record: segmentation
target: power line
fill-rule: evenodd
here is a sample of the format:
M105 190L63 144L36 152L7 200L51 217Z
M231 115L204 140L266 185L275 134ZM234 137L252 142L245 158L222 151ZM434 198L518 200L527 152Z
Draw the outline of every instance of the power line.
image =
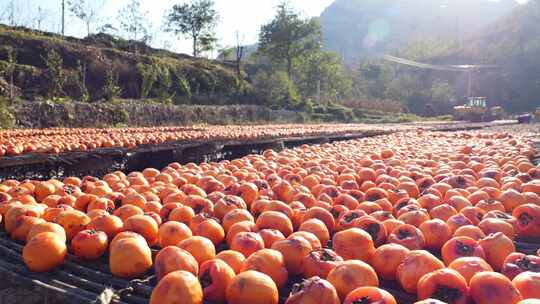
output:
M426 69L446 71L461 72L469 72L474 70L487 69L498 69L502 66L494 65L436 65L425 63L418 62L411 60L389 55L386 54L379 56L384 60L405 65L412 66L419 68Z

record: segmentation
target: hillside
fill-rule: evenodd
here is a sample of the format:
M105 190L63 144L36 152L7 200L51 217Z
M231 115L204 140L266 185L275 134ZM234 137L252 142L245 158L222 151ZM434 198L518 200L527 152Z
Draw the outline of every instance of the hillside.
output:
M496 2L488 0L344 0L337 0L321 14L325 48L343 55L346 60L351 61L360 57L376 53L384 53L399 49L412 41L421 39L462 40L511 11L518 4L513 0L501 0Z
M62 95L78 100L82 94L76 79L79 62L86 67L84 75L91 100L96 101L104 98L103 90L108 74L113 75L120 90L120 97L136 99L141 98L154 98L165 99L178 103L191 103L193 98L210 99L214 102L220 102L224 98L236 97L249 83L237 79L234 69L221 63L150 48L144 45L101 34L82 39L68 37L64 38L54 34L0 25L0 70L5 70L8 58L8 50L13 49L16 55L16 62L14 83L23 98L28 100L43 99L47 94L49 80L44 58L53 50L61 56L66 80ZM0 74L0 90L4 81Z
M540 1L535 0L518 7L506 16L491 24L483 30L475 34L459 48L448 49L438 54L434 54L425 60L434 62L445 63L456 62L465 64L474 63L484 63L500 65L501 69L489 72L475 73L475 81L472 88L477 94L487 96L491 103L503 105L514 112L529 111L540 105L540 48L540 28L538 24L540 17Z

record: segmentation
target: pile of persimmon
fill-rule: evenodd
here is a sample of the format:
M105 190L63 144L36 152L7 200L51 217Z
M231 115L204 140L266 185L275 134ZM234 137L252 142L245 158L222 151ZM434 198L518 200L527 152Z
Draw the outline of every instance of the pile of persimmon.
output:
M62 263L70 251L79 260L98 259L107 253L110 271L115 276L131 279L155 274L158 282L152 293L151 303L200 303L204 301L234 304L278 303L281 296L289 304L303 303L338 304L397 303L395 298L379 284L384 281L394 281L406 291L417 296L420 303L472 303L483 304L536 303L540 297L540 257L516 252L514 238L540 238L540 168L531 163L534 152L527 137L517 131L510 132L403 133L322 145L304 146L279 152L271 151L219 163L185 164L174 163L161 170L151 169L132 173L113 172L100 179L90 177L43 181L22 181L6 180L0 183L0 213L6 231L14 240L26 242L22 257L31 271L49 271ZM288 294L280 294L291 277L305 279ZM151 248L159 249L153 258Z
M85 129L67 128L41 129L7 130L0 131L0 156L15 156L31 152L53 153L92 150L98 148L108 148L115 147L132 148L142 145L156 145L173 142L195 140L253 140L271 138L310 136L336 135L365 132L380 129L377 127L351 124L299 125L288 125L225 126L170 127L134 128Z

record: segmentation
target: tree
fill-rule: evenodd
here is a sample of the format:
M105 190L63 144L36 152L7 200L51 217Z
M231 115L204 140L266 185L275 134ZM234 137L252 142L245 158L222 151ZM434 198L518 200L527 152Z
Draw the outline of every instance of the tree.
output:
M85 23L88 37L91 33L91 28L92 24L96 22L98 19L99 14L99 10L103 7L103 1L95 0L68 0L69 9L74 15Z
M217 12L214 8L214 0L192 0L190 4L174 5L171 11L165 16L166 28L166 32L172 32L176 35L187 36L192 39L193 51L193 56L197 58L201 51L207 50L213 40L215 44L215 34L214 30L217 24L219 18Z
M61 33L63 37L65 34L65 0L62 0L61 3Z
M305 98L311 98L316 97L317 101L337 102L346 97L350 97L352 89L352 81L346 72L340 56L331 52L316 51L303 56L299 58L295 61L295 79L301 95Z
M322 39L321 26L319 20L315 18L309 19L304 19L291 9L287 3L284 2L278 6L277 14L271 22L261 27L259 38L259 51L270 58L273 62L285 63L287 74L292 78L293 66L294 60L299 57L314 50L320 50L322 43Z
M236 33L236 67L237 77L240 78L241 76L241 65L244 54L244 46L242 45L243 43L241 39L238 30Z
M131 0L128 4L119 11L118 18L120 23L120 27L127 35L128 39L135 41L141 41L145 43L149 42L151 40L152 36L150 32L150 25L146 17L149 12L142 11L141 6L139 0Z
M38 6L38 8L36 16L34 17L35 25L38 30L42 30L42 25L49 13L40 6Z

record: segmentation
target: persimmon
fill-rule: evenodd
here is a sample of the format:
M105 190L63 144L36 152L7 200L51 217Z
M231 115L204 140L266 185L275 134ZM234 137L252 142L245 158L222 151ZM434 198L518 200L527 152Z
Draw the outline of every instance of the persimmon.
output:
M271 248L272 245L277 241L285 239L285 237L279 230L273 229L263 229L258 232L258 233L262 238L264 242L265 246L265 248Z
M67 239L70 240L79 232L85 229L88 224L90 223L91 219L87 215L80 211L74 210L66 210L68 211L63 211L58 214L54 221L56 223L62 226L65 230Z
M489 198L488 199L482 200L477 203L476 206L477 207L483 210L487 213L487 212L495 210L503 212L505 212L505 208L501 201Z
M332 234L335 228L335 223L334 218L330 212L320 207L315 206L308 209L306 213L304 215L302 221L306 221L310 219L318 219L322 221L326 226L326 227L331 235Z
M109 249L109 267L112 274L119 277L126 278L131 278L140 277L152 268L152 253L144 238L132 237L125 237L119 238L120 234L119 233L111 243Z
M420 278L417 285L418 297L420 300L431 298L436 299L453 304L466 304L468 300L467 296L468 294L468 287L467 282L459 272L451 269L444 268L426 274Z
M321 243L322 244L327 244L330 238L330 234L326 226L321 220L314 218L303 221L299 228L299 231L303 231L310 232L317 236L317 237Z
M258 217L256 221L256 225L258 229L275 229L280 231L286 237L290 235L293 231L293 226L291 220L284 214L280 212L274 211L265 211Z
M225 295L227 287L235 276L235 272L228 264L221 260L217 259L213 259L203 262L200 267L199 278L203 291L204 299L207 300L220 303L225 301Z
M243 266L243 263L245 259L244 255L239 252L232 250L224 250L217 254L215 258L220 259L224 261L234 270L236 274L240 273Z
M361 210L351 210L349 211L344 212L346 213L341 214L337 221L336 226L336 231L340 231L355 227L354 226L354 221L359 218L368 214L365 211Z
M173 221L168 221L160 226L158 232L158 245L162 248L169 246L176 245L180 242L192 236L192 232L187 225L179 222Z
M531 255L527 255L523 253L514 252L507 256L502 266L501 273L508 277L511 280L519 274L523 272L540 272L540 256Z
M458 214L457 210L453 207L449 205L440 205L433 208L429 211L430 217L440 219L446 222L448 219L454 215Z
M509 304L518 303L522 298L518 290L506 276L495 272L480 272L473 276L470 281L470 297L478 304Z
M453 233L460 227L468 225L473 225L473 224L467 217L460 213L457 214L452 216L445 222L449 225Z
M64 229L60 225L53 223L42 221L43 222L36 223L32 226L26 236L26 242L29 242L32 238L40 233L47 232L55 233L61 239L65 242L66 240L66 235Z
M225 214L223 218L222 225L225 232L227 232L232 225L238 222L247 221L255 222L253 215L247 210L245 209L233 209Z
M162 280L161 279L152 291L150 299L150 304L170 304L174 303L199 304L203 304L203 290L199 281L196 276L189 272L180 270L169 273Z
M262 249L248 256L244 261L240 272L251 270L259 271L271 277L276 284L278 288L283 287L286 283L288 279L288 272L285 266L285 261L282 253L276 250L270 249Z
M442 247L441 252L442 257L445 264L448 265L454 260L460 257L471 256L476 256L485 259L485 255L484 251L480 245L479 242L469 237L462 236L460 237L454 237L447 241Z
M424 237L425 243L425 248L435 250L440 250L446 241L448 241L452 236L452 232L450 228L443 220L437 219L434 219L423 222L419 227Z
M319 249L323 247L320 241L317 237L317 236L310 232L304 231L297 231L290 235L288 238L300 237L308 241L313 249Z
M391 232L388 237L388 242L402 245L411 250L415 250L422 249L425 245L425 239L423 234L421 230L412 225L405 224L398 227Z
M524 204L516 207L513 211L512 216L517 219L517 231L520 236L536 237L540 237L540 206L533 204Z
M327 277L327 279L336 289L340 299L343 301L350 292L359 287L368 286L372 286L376 287L380 284L376 273L370 265L359 260L349 260L343 262L330 271Z
M334 235L332 241L333 248L337 254L341 256L345 260L349 260L356 259L364 261L369 261L374 253L375 249L373 241L370 235L362 229L356 228L351 228L339 232Z
M532 272L523 272L515 277L512 281L512 283L519 292L523 299L540 299L540 273Z
M488 236L480 240L479 241L479 245L482 247L485 254L486 260L496 271L500 271L503 266L505 259L512 253L516 251L515 245L511 239L506 237L503 233L499 232L497 233L488 235Z
M46 272L51 270L62 264L67 254L67 248L63 239L53 232L42 232L31 238L23 248L22 256L25 264L31 271L38 272ZM48 254L44 254L45 251Z
M414 250L409 252L401 264L397 267L396 274L397 280L406 292L413 293L417 292L417 284L421 277L428 273L444 268L444 264L438 259L430 253L424 250Z
M464 236L469 237L477 241L487 236L485 234L479 227L471 225L465 225L467 226L462 226L457 229L454 233L454 237L460 236Z
M343 258L336 254L333 250L324 248L325 249L316 249L312 250L309 254L305 256L302 262L302 272L304 277L308 278L317 276L325 279L330 271L342 262L343 262Z
M460 209L460 213L464 215L466 217L471 221L473 225L478 225L478 224L483 218L486 212L478 207L470 206L471 207L466 207L461 210Z
M233 224L227 233L226 237L226 241L229 246L230 246L233 239L236 235L237 234L241 232L258 232L258 228L255 223L254 223L250 221L244 221Z
M174 246L166 246L159 251L155 258L154 266L157 280L159 281L165 276L169 273L179 270L186 271L198 276L199 270L199 266L197 260L187 251Z
M17 228L17 224L19 217L24 216L34 217L39 218L42 214L43 210L39 207L34 205L11 205L5 214L3 219L6 232L11 233Z
M485 271L493 271L492 267L483 259L478 257L461 257L451 262L448 266L449 269L452 269L460 273L468 284L469 284L471 278L477 273Z
M278 290L276 285L268 275L255 271L246 271L235 276L229 284L226 291L226 299L228 303L243 304L277 304L279 300Z
M280 252L283 256L286 268L289 273L293 275L302 273L302 264L304 257L308 255L312 251L312 247L310 243L305 239L301 237L295 236L284 240L278 241L273 244L271 248Z
M337 292L334 286L327 281L316 276L305 280L294 286L291 293L284 304L339 304L340 302Z
M158 236L159 230L158 225L155 220L151 217L147 215L135 215L128 218L124 223L124 231L132 231L137 233L143 236L146 240L149 246L152 246L158 243Z
M196 235L205 237L213 242L214 246L218 246L225 238L225 233L221 225L217 221L212 219L208 219L198 224L193 231L193 234Z
M396 272L397 268L406 257L410 250L402 245L396 244L386 244L377 248L374 253L370 261L370 263L381 279L388 280L396 280Z
M515 236L515 232L514 228L511 224L504 220L496 218L486 218L481 221L477 226L487 235L499 232L501 232L509 238L513 240Z
M71 241L71 247L73 251L74 255L81 259L88 260L94 260L102 256L108 248L108 238L106 233L101 231L92 230L88 229L89 230L83 230L77 233Z
M343 303L346 304L364 303L368 304L372 303L373 304L395 304L397 303L394 297L388 292L382 289L375 287L366 286L364 287L360 287L350 292L345 299Z
M124 222L130 217L136 215L143 215L144 211L140 207L133 205L124 205L114 211L113 214L114 215L118 217Z
M525 203L525 199L521 193L513 189L510 189L503 191L498 199L499 200L501 201L505 208L506 212L512 213L514 209L520 206Z
M363 230L369 233L373 241L375 246L381 245L385 242L387 237L387 233L386 228L383 223L377 220L370 216L364 216L354 221L354 226Z
M16 218L15 225L10 233L10 237L14 240L25 241L32 227L37 224L46 222L42 219L37 217L22 215Z
M185 239L176 245L176 246L189 252L197 261L199 265L206 261L214 258L216 254L216 250L214 244L208 239L204 237L198 236L193 236Z

